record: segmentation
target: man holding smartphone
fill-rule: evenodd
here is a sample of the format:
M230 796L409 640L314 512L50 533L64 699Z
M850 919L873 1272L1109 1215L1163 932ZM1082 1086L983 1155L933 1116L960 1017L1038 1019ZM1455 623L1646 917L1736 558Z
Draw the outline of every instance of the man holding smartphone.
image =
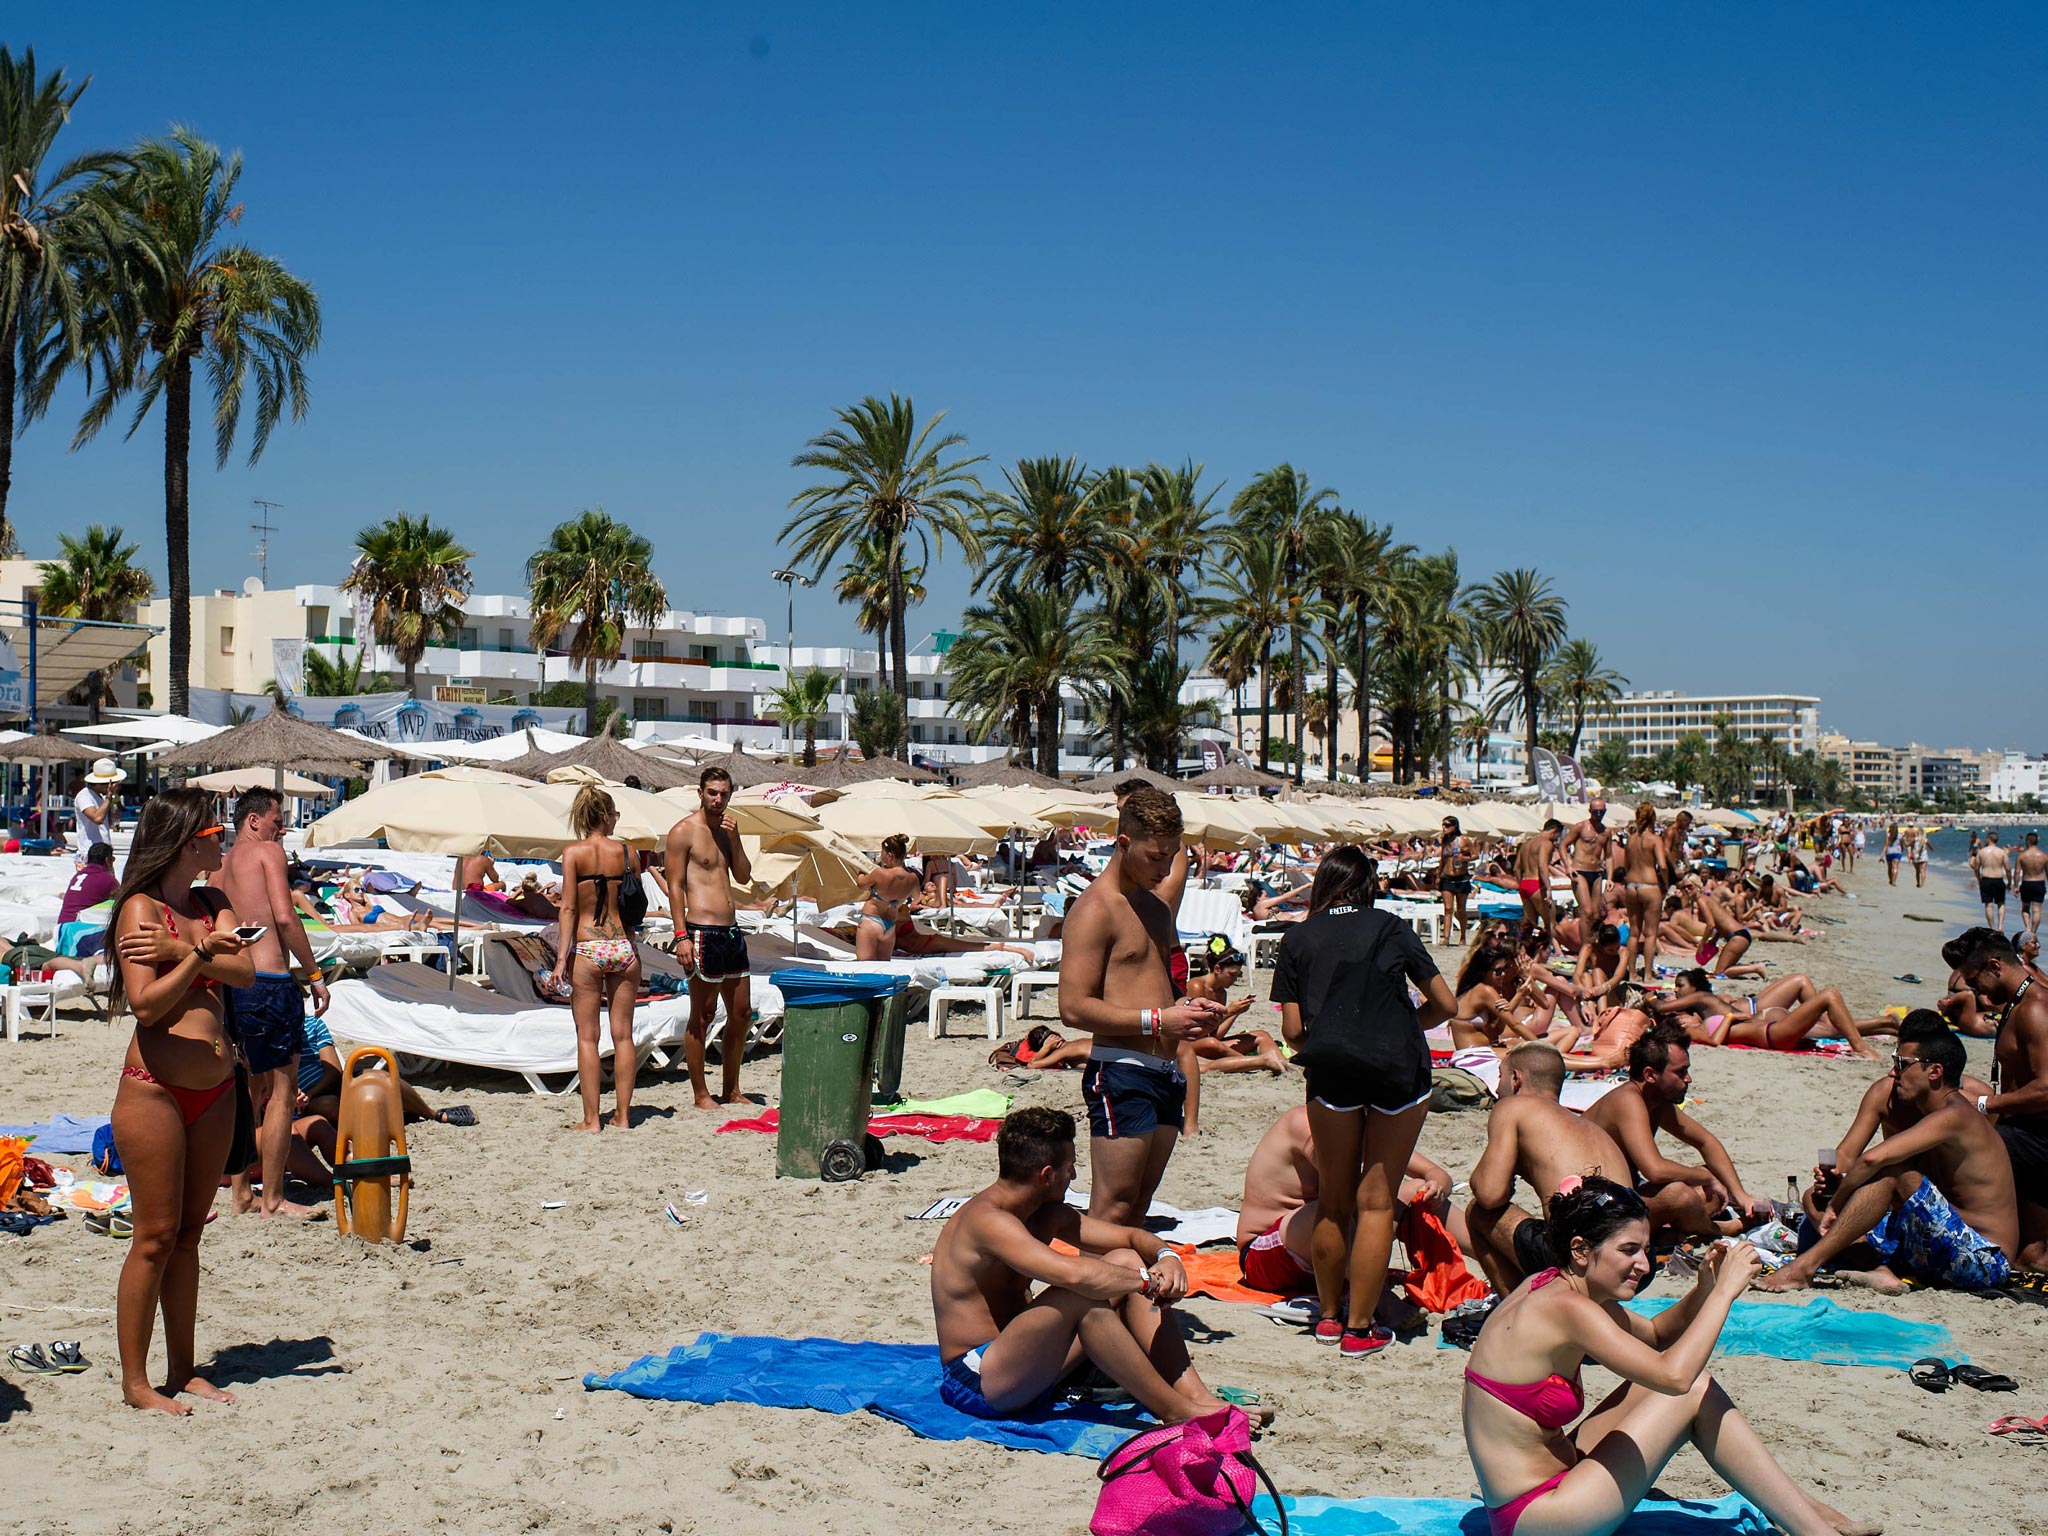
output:
M250 987L227 989L227 1022L249 1069L251 1097L258 1113L257 1138L262 1181L260 1215L308 1219L317 1209L283 1199L296 1092L298 1059L304 1048L305 1002L289 967L295 959L310 977L315 1015L324 1014L329 1000L301 920L291 898L282 838L286 827L281 796L269 789L253 788L240 795L233 812L236 837L214 879L245 926L239 930L255 960L256 974ZM245 1213L253 1207L247 1169L232 1169L234 1210Z

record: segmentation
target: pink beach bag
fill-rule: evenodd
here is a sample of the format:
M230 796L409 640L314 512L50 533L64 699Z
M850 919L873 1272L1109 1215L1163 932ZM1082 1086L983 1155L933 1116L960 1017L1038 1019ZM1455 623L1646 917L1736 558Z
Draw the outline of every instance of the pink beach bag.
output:
M1096 1536L1236 1536L1251 1531L1266 1536L1265 1528L1252 1516L1250 1506L1262 1481L1279 1508L1279 1497L1265 1471L1249 1453L1251 1424L1242 1410L1232 1407L1176 1426L1164 1426L1136 1434L1106 1456L1097 1471L1103 1485L1089 1530ZM1279 1536L1286 1536L1288 1526L1285 1511L1280 1509Z

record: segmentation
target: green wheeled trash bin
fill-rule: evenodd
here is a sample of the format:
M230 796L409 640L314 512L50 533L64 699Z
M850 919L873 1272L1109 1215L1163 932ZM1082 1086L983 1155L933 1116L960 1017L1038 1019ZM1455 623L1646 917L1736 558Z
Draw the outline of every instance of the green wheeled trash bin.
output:
M851 976L820 971L791 969L775 972L770 980L784 997L782 1093L777 1134L777 1175L840 1181L859 1177L871 1164L868 1128L877 1069L893 1034L893 1076L900 1076L904 977L896 976Z

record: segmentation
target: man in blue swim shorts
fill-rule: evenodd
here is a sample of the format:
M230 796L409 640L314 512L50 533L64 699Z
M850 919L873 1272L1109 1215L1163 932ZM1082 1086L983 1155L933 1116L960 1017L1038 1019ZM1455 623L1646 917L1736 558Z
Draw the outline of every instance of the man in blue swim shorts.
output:
M1075 1123L1065 1111L1033 1106L1007 1115L997 1136L998 1179L950 1216L934 1246L930 1284L941 1363L940 1396L957 1410L981 1418L1029 1419L1069 1392L1082 1391L1098 1370L1164 1423L1178 1423L1223 1408L1192 1366L1173 1306L1187 1291L1187 1276L1175 1254L1142 1229L1096 1221L1064 1203L1075 1172ZM1057 1240L1080 1252L1064 1253L1051 1246Z
M1070 906L1064 923L1059 995L1061 1023L1094 1037L1082 1083L1091 1129L1090 1216L1117 1225L1140 1223L1146 1214L1184 1124L1188 1080L1176 1059L1180 1042L1215 1034L1226 1010L1207 999L1177 999L1170 963L1179 939L1172 911L1154 890L1180 860L1183 823L1178 804L1165 792L1141 786L1122 802L1115 850L1102 874Z
M1806 1288L1818 1270L1842 1258L1849 1267L1874 1255L1880 1261L1869 1268L1843 1267L1840 1278L1888 1293L1904 1289L1898 1270L1926 1282L1981 1292L2004 1285L2019 1248L2019 1217L2012 1167L1996 1129L1959 1088L1965 1064L1964 1045L1951 1031L1934 1038L1902 1038L1894 1062L1892 1100L1915 1122L1873 1144L1845 1170L1817 1223L1803 1223L1807 1235L1819 1234L1792 1263L1756 1283L1763 1290Z

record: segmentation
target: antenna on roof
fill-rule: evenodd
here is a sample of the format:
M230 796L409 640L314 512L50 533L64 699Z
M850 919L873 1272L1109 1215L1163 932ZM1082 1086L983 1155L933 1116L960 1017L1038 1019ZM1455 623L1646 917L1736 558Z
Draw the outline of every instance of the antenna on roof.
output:
M258 555L261 581L266 588L268 584L267 553L269 536L273 533L282 530L268 521L269 511L283 509L283 504L257 498L251 500L260 510L258 522L250 525L253 531L258 531L260 536Z

